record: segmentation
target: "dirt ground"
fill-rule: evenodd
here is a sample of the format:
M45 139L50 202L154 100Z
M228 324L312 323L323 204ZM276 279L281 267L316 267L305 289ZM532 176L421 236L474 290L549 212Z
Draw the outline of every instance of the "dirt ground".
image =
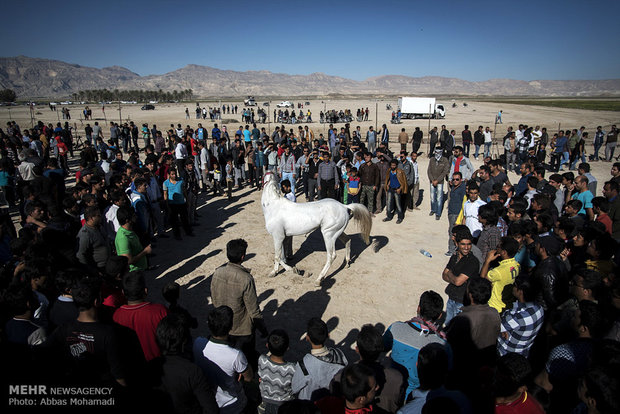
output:
M207 335L206 316L210 308L210 282L214 269L226 262L225 245L233 238L244 238L249 244L245 266L251 269L255 279L261 307L269 329L286 328L291 338L290 359L297 359L308 348L301 340L307 319L318 315L328 323L331 339L352 357L358 330L366 322L386 327L396 320L405 320L415 316L420 294L429 288L443 294L445 285L440 274L447 262L447 215L437 221L429 215L427 164L427 139L426 134L421 149L425 154L419 158L422 196L420 210L407 212L403 224L381 222L386 213L379 214L373 221L370 246L366 246L358 235L352 238L352 262L350 268L343 268L344 253L342 245L337 244L337 258L321 288L314 287L314 280L325 263L325 248L320 233L316 231L307 237L295 237L293 242L294 254L293 264L314 277L300 278L288 273L280 273L274 278L266 278L273 265L273 242L265 228L260 201L260 192L248 187L234 193L234 200L230 203L224 198L201 197L199 204L200 226L196 228L196 237L178 242L171 238L160 241L154 249L153 264L159 264L160 268L147 274L151 300L161 301L161 287L174 280L184 286L180 302L200 321L195 335ZM430 121L431 126L445 125L457 131L457 142L465 123L475 130L478 125L494 127L494 118L499 108L503 110L503 124L497 125L496 136L501 140L509 124L516 128L519 123L547 127L551 135L558 129L586 127L592 142L597 124L609 131L609 126L620 121L620 112L593 111L471 101L465 108L462 100L456 100L457 108L451 108L452 101L443 102L447 109L446 119ZM322 109L368 108L370 121L360 123L352 122L352 130L359 124L364 135L370 125L380 126L385 122L389 126L392 150L398 150L397 135L402 127L410 134L417 125L427 134L429 120L406 120L400 125L390 125L391 111L385 109L388 102L395 109L396 101L352 100L327 101L311 101L310 109L315 122L309 125L315 134L326 133L327 125L317 123ZM167 129L170 123L195 126L200 122L210 130L213 123L209 121L185 120L184 108L188 106L192 119L194 104L161 104L153 111L140 111L140 105L123 105L120 112L123 120L130 119L137 123L156 123L159 129ZM0 108L0 118L5 126L9 119L15 120L23 127L29 127L31 120L28 107L6 108ZM104 128L105 137L109 137L109 128L102 123L110 120L119 121L118 108L108 104L105 119L100 106L92 106L93 116ZM592 174L599 179L598 192L600 196L603 182L608 179L611 163L594 162ZM37 107L34 119L55 123L60 115L60 104L58 113L50 111L48 107ZM83 105L71 107L72 123L82 135L86 123L78 118ZM240 124L241 115L227 115L222 116L233 134ZM345 233L356 234L357 230L352 221ZM429 259L418 252L422 247L434 256ZM517 182L516 174L509 173L510 181ZM263 125L272 132L275 124ZM481 165L481 161L472 160L475 166ZM587 151L593 150L589 141Z

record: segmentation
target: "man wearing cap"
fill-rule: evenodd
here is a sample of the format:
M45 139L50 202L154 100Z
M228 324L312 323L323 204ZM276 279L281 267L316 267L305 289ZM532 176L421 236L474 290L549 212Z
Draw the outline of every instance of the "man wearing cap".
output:
M338 173L336 165L331 159L331 155L328 151L323 154L323 162L318 165L318 176L317 181L319 192L319 199L329 198L336 199L336 191L339 187L338 177Z
M429 162L427 172L430 183L430 190L431 210L429 216L436 215L436 220L439 220L442 212L443 200L443 186L444 180L450 169L450 165L448 159L442 155L443 151L441 148L435 148L434 155Z

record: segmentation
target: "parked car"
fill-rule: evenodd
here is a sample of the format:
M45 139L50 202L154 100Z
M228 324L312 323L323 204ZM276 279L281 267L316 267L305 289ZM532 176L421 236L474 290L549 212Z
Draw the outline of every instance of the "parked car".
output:
M155 108L155 106L151 104L146 104L141 107L141 110L154 110Z
M269 102L265 102L264 101L263 106L270 106L270 103Z
M308 102L307 100L304 105L309 106L310 104L309 100Z
M293 104L289 101L283 101L276 105L279 108L285 107L288 108L293 106Z

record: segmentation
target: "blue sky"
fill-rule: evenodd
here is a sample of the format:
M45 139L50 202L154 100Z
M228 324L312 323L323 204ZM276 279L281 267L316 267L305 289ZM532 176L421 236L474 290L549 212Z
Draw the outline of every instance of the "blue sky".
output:
M620 77L620 34L617 18L620 13L620 0L512 1L398 1L384 0L326 1L320 0L256 1L169 1L159 0L61 1L19 0L3 4L3 20L0 26L0 57L21 55L54 59L98 68L115 65L123 66L141 75L158 74L172 71L191 63L233 70L264 70L292 74L324 73L359 80L386 74L414 76L436 75L476 81L494 78L532 79L607 79Z

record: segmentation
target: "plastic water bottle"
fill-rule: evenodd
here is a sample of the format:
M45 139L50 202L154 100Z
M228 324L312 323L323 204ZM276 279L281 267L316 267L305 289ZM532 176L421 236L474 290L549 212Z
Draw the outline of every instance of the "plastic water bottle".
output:
M432 255L427 251L423 249L420 249L420 253L427 257L432 258Z

